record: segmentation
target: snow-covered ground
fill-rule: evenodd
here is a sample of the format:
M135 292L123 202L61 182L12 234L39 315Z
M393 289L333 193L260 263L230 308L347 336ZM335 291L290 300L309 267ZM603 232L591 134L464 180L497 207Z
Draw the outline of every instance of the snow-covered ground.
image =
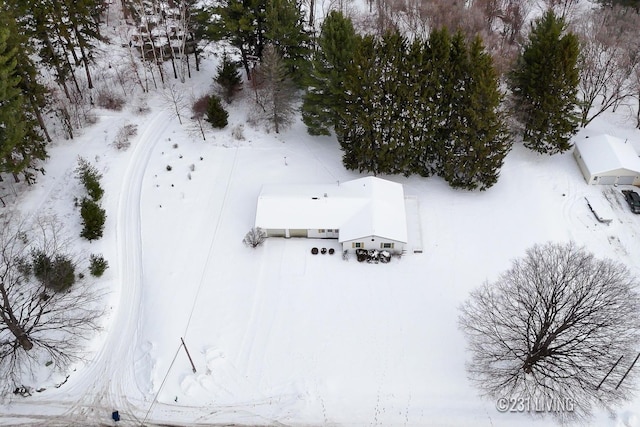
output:
M410 253L387 264L362 264L336 255L311 255L311 247L339 247L336 240L271 239L255 250L243 246L242 238L252 225L262 183L331 183L363 176L344 169L335 138L308 136L301 121L282 134L266 134L245 124L243 141L232 137L232 129L246 120L244 101L233 103L227 129L209 133L206 142L162 107L159 95L148 99L151 111L144 116L128 111L98 113L99 122L75 140L54 142L46 174L18 203L27 213L53 212L66 219L72 234L79 230L79 215L72 206L79 189L73 173L78 154L88 159L102 172L108 220L104 238L90 245L77 240L91 252L104 254L110 265L100 284L110 289L103 331L93 339L86 363L76 365L60 388L51 387L63 379L55 373L33 386L48 389L29 398L9 396L0 404L0 425L110 425L112 410L119 410L122 425L159 424L186 425L237 424L265 425L498 426L553 425L550 419L534 420L522 414L497 412L494 402L480 398L465 376L465 342L457 324L458 308L472 289L495 278L535 243L576 241L599 255L623 261L640 277L640 216L629 212L619 188L587 186L570 153L541 157L517 145L507 157L499 182L486 192L455 191L438 178L383 176L404 185L405 193L418 199L423 254ZM576 136L606 132L640 142L640 133L620 115L608 115ZM640 426L640 398L611 413L599 412L593 426ZM122 153L109 145L124 122L139 125L130 150ZM610 205L614 218L609 226L596 221L584 197ZM184 90L204 92L210 81L214 61L209 61ZM194 373L180 338L184 339L196 369Z

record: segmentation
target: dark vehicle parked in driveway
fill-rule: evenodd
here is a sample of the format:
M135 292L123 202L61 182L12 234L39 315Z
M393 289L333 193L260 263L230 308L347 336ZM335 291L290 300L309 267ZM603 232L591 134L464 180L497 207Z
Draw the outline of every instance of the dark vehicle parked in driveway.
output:
M640 195L636 192L632 190L621 190L624 195L630 207L632 212L639 214L640 212Z

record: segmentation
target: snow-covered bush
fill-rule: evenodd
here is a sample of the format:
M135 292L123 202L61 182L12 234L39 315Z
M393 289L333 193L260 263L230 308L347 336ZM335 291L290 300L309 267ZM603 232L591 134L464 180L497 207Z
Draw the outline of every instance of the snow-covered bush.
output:
M119 130L113 143L114 147L119 150L127 150L130 146L130 138L137 134L137 125L133 124L126 124Z
M267 237L267 235L265 231L259 227L255 227L250 229L245 236L243 240L244 244L250 247L255 248L263 243Z
M122 110L125 103L125 99L120 96L109 90L99 90L96 99L96 103L99 107L111 110L118 111Z
M90 265L89 270L92 276L97 277L101 277L106 270L109 266L107 262L102 255L91 254L90 259Z

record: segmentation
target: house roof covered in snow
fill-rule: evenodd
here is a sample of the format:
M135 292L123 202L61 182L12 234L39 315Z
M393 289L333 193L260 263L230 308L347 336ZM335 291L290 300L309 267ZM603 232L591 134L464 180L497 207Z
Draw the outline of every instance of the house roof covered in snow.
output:
M575 143L576 148L578 149L585 164L588 168L591 174L603 174L612 171L624 169L640 174L640 158L635 150L629 142L609 135L600 135L598 136L581 140Z
M374 177L366 177L346 182L324 185L264 185L258 199L255 225L264 229L339 229L339 238L341 242L375 235L383 238L407 243L407 230L403 185Z

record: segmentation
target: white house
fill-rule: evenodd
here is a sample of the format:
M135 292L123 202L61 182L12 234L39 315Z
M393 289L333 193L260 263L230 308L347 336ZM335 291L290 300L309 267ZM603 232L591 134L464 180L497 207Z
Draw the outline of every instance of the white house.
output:
M402 252L407 244L407 222L405 208L403 185L374 177L366 177L346 182L324 185L264 185L258 198L256 214L255 226L264 229L269 237L286 237L329 238L338 239L344 249L353 252L357 248L385 250L392 252Z
M582 139L574 144L574 149L573 153L578 165L588 184L617 184L640 185L640 158L629 142L609 135L602 135L595 137Z

